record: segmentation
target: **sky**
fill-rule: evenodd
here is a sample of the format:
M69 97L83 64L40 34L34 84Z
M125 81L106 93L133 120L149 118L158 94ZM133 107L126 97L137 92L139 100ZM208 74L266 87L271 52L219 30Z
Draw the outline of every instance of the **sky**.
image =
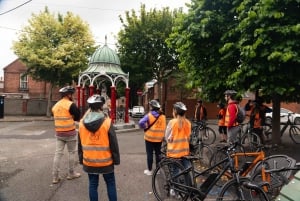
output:
M19 32L21 31L23 27L28 25L28 21L31 17L32 13L39 14L47 6L50 12L55 14L59 13L64 14L69 11L76 15L79 15L84 21L88 23L94 37L98 45L103 45L105 42L105 36L107 36L107 45L113 49L115 48L114 44L116 41L115 37L121 28L121 23L118 16L124 16L126 11L134 10L139 12L140 4L146 4L146 10L150 10L150 8L155 8L159 9L163 7L169 7L172 9L182 7L186 10L185 2L189 4L190 0L0 0L0 56L0 77L3 77L3 68L18 58L11 49L12 45L12 42L17 40Z

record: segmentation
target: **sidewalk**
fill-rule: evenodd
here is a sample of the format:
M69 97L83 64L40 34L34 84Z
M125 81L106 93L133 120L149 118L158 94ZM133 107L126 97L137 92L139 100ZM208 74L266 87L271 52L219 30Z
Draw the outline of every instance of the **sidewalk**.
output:
M33 116L17 115L8 115L4 116L4 118L0 118L0 122L11 122L28 121L53 121L53 117L39 116Z

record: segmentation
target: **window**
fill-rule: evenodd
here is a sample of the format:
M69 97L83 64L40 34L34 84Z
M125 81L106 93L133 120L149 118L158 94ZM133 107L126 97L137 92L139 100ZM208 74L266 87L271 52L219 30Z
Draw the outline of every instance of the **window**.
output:
M23 90L21 89L25 90L23 89L28 89L28 76L25 74L20 74L20 89Z

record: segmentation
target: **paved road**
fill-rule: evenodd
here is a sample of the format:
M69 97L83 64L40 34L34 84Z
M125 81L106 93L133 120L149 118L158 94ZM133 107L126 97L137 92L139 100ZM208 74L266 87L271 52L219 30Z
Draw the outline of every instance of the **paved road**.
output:
M86 174L82 171L81 166L77 164L76 170L82 173L82 177L75 180L66 180L67 169L66 164L67 158L67 154L64 155L61 171L64 178L60 184L56 185L51 184L52 177L51 173L52 169L52 163L55 147L55 140L53 132L53 121L36 121L4 122L0 122L0 201L88 201L88 179ZM119 132L118 136L121 154L121 165L116 166L116 174L118 193L119 201L155 201L151 187L151 177L144 175L143 172L146 166L146 158L142 130L138 130L127 132ZM283 151L300 160L298 152L299 146L291 143L287 134L284 138L284 146L276 151ZM101 179L99 188L101 201L107 201L106 191L103 179Z

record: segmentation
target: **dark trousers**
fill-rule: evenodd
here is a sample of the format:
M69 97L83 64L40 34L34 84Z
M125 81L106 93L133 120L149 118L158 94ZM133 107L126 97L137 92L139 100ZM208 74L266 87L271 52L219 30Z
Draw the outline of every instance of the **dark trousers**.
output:
M148 170L152 171L153 159L153 152L155 153L156 167L157 165L158 164L160 160L161 148L162 142L152 142L145 140L145 144L147 157L147 164Z

